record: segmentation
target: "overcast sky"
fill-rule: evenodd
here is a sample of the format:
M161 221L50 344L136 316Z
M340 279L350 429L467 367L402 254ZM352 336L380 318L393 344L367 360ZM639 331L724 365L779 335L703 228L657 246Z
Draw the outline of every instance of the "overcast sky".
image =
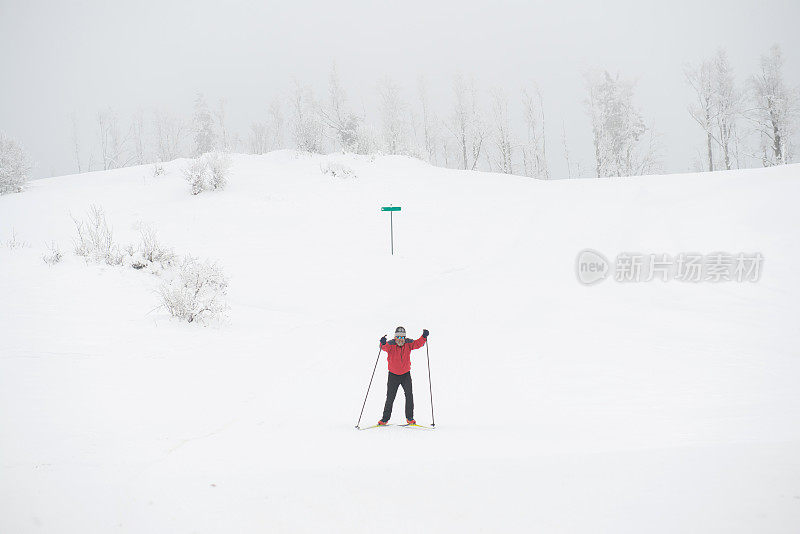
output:
M482 91L501 86L515 100L521 88L536 81L541 88L546 110L549 155L554 174L565 172L559 143L563 120L573 155L589 167L593 163L588 119L585 114L583 73L590 68L603 68L637 80L636 102L662 135L665 170L675 173L688 170L702 137L685 110L690 97L682 76L682 65L712 55L717 47L726 47L740 82L757 68L759 55L776 42L784 48L787 80L800 85L800 2L796 0L690 0L524 1L285 2L129 1L52 1L0 0L0 129L25 144L37 164L36 177L69 173L75 170L70 141L70 113L75 112L87 137L97 111L112 105L124 118L137 109L161 108L189 114L195 92L202 91L211 104L224 97L228 103L230 126L245 137L250 124L275 96L285 95L294 78L310 83L321 93L334 60L350 99L371 106L378 80L387 74L401 85L409 102L415 103L417 77L426 76L436 108L450 107L452 76L457 70L474 77Z

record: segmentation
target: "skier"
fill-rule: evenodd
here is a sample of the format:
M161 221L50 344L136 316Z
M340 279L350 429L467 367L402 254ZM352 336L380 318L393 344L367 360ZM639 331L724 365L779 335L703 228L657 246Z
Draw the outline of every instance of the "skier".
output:
M429 334L428 329L423 329L422 335L419 339L412 341L407 341L405 328L399 325L396 330L394 339L388 342L385 334L380 340L380 346L382 350L387 352L388 370L387 395L383 415L378 425L382 426L387 424L390 418L398 386L402 385L406 399L405 408L405 416L409 425L417 424L413 417L414 405L413 401L412 382L410 372L411 363L410 356L410 351L423 347Z

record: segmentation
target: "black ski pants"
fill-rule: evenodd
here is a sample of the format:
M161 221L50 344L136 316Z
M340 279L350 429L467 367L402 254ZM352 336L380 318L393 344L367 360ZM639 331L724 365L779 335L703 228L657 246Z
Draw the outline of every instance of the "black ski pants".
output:
M402 385L405 397L405 415L407 420L413 420L413 413L414 407L411 376L410 371L404 374L399 375L389 372L387 386L387 396L382 418L382 421L388 422L391 416L392 410L398 387Z

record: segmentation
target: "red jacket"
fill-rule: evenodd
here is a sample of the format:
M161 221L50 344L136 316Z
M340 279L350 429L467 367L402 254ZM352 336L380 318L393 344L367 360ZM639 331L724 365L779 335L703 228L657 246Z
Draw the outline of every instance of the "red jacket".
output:
M397 345L395 340L393 339L382 345L380 349L387 352L388 368L389 372L399 375L409 372L411 367L410 356L411 351L422 347L426 343L426 338L422 337L413 341L406 341L403 346Z

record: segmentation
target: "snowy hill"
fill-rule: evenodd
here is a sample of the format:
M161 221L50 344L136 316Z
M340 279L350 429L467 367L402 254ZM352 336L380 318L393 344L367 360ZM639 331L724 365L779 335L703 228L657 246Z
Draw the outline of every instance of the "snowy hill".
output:
M0 248L0 532L624 532L795 532L800 524L800 339L799 318L800 166L720 173L610 180L537 181L516 177L446 170L401 157L309 156L283 151L261 156L236 155L227 189L192 196L181 172L187 161L170 162L158 177L150 166L40 180L23 193L0 197L0 239L26 241L28 247ZM74 222L93 204L102 206L119 244L132 243L146 226L177 252L215 260L230 278L228 322L204 326L179 322L157 307L160 277L125 267L90 264L73 254ZM437 428L433 431L392 427L358 431L354 428L381 338L399 324L415 338L427 327ZM576 256L589 247L612 260L619 254L760 253L764 259L758 282L603 281L588 287L576 279ZM417 421L431 423L425 348L412 353ZM385 395L386 357L379 364L361 426L377 423ZM40 259L50 241L59 243L65 258L51 267ZM403 207L394 217L395 256L389 254L388 204ZM329 163L349 166L356 176L335 177L321 171ZM393 419L402 419L402 394L398 394Z

